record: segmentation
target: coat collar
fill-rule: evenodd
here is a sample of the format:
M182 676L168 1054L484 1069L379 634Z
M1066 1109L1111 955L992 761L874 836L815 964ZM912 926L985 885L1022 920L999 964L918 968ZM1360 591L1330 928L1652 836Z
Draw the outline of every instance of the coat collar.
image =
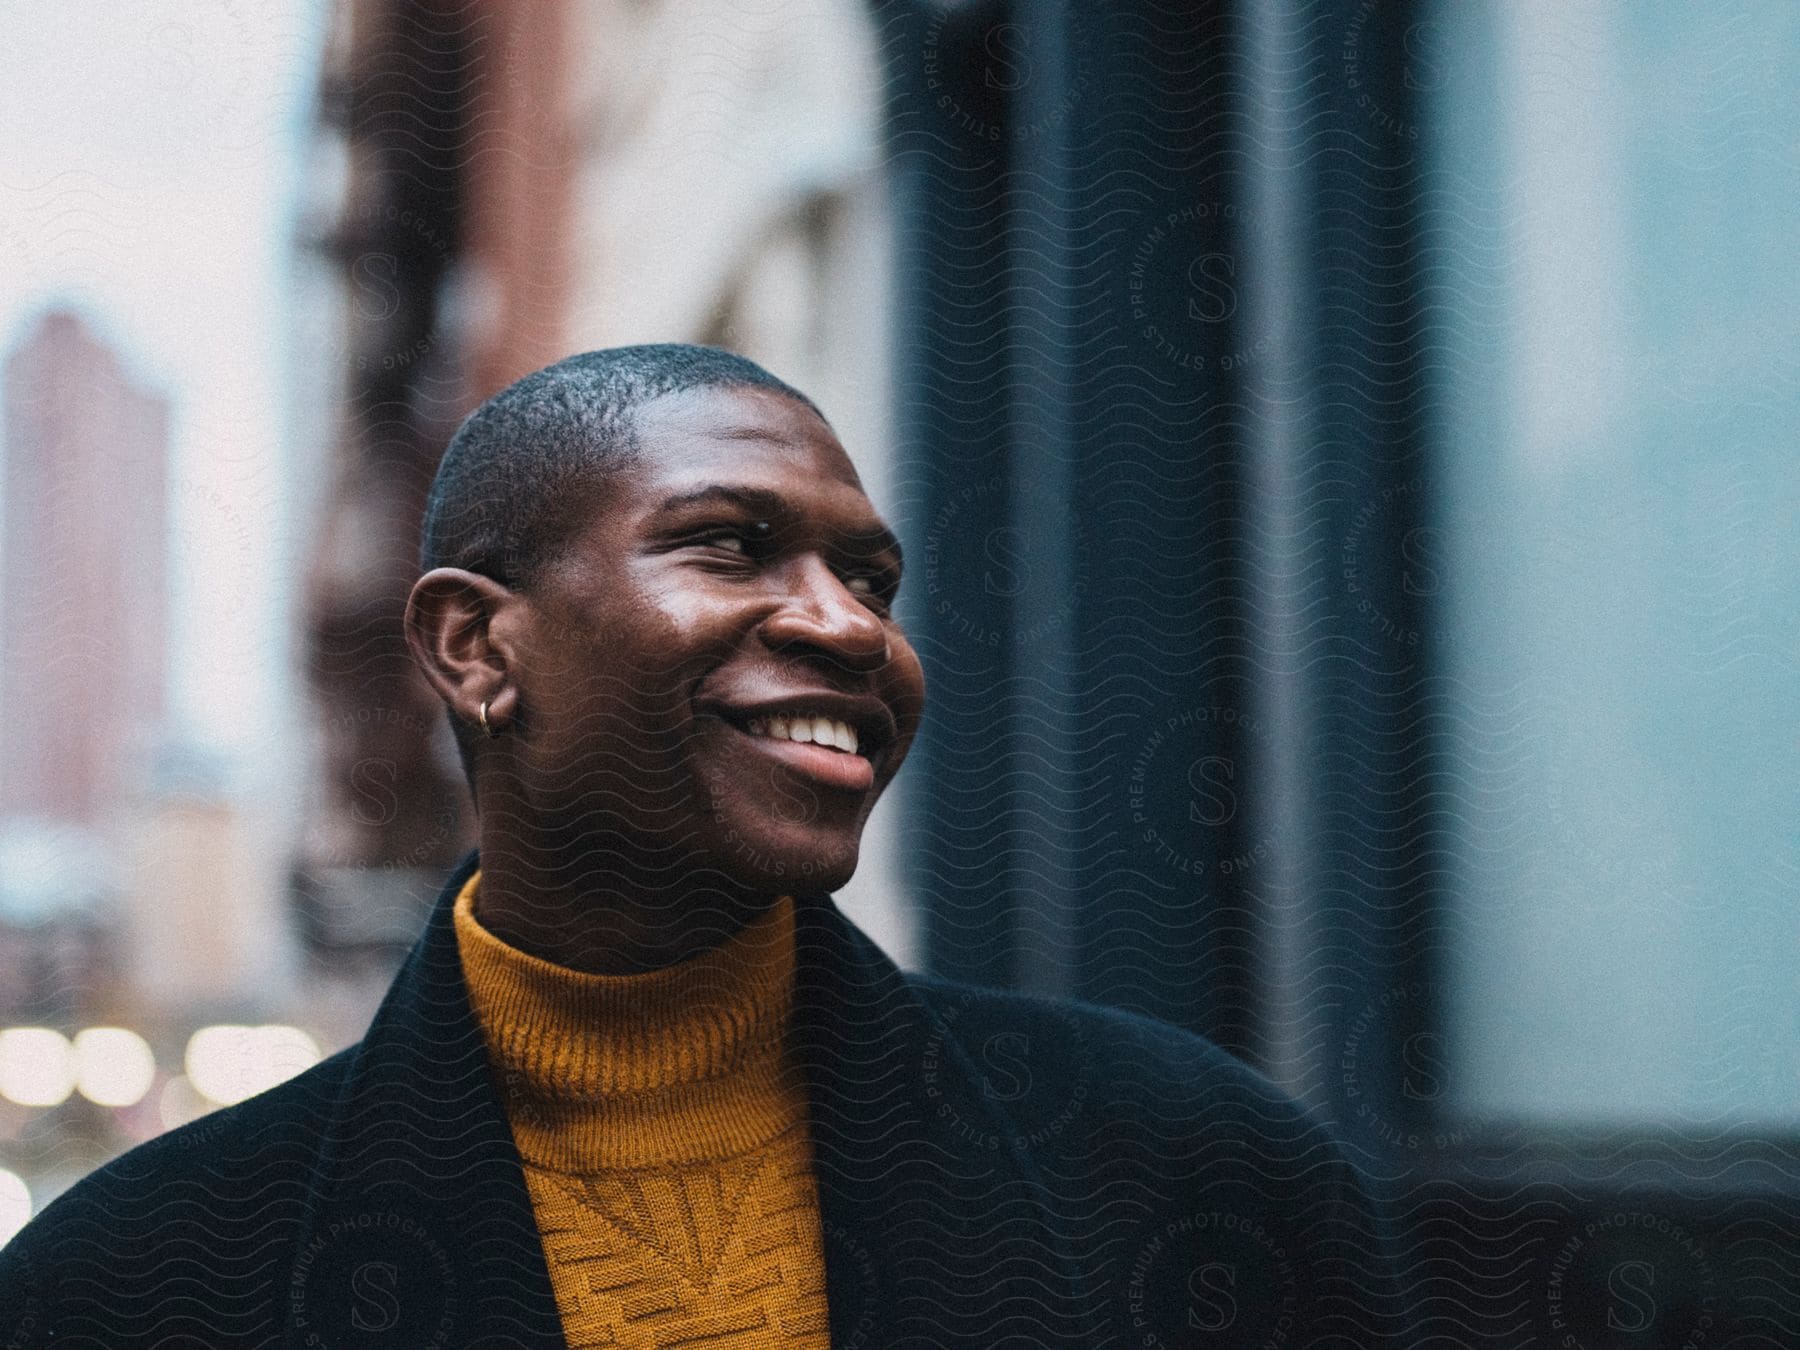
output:
M795 1009L790 1043L808 1086L834 1348L906 1343L1046 1343L1080 1298L1079 1282L1055 1232L1035 1170L968 1058L900 970L822 894L797 896ZM564 1345L560 1321L521 1167L464 986L450 912L456 894L479 863L472 853L452 873L426 925L351 1059L325 1138L285 1297L290 1345Z

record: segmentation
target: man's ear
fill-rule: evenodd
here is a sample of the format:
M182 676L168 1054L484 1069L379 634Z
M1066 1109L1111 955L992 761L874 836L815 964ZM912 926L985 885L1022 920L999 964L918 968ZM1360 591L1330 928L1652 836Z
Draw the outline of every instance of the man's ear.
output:
M436 568L422 575L414 584L407 602L404 627L410 651L426 677L457 719L468 725L478 725L481 705L486 701L489 724L499 726L514 719L519 699L517 653L507 635L511 625L492 621L519 599L511 589L493 579L460 568Z

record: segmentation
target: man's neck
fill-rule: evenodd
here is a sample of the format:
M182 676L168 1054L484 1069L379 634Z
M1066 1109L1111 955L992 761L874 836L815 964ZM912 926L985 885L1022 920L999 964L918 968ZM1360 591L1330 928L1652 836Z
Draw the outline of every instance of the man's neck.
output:
M665 859L651 866L626 862L624 852L601 839L590 839L578 847L522 838L484 823L481 833L481 884L475 899L475 917L489 932L507 944L553 964L593 974L626 975L661 969L693 958L729 939L769 908L779 895L736 886L712 869Z

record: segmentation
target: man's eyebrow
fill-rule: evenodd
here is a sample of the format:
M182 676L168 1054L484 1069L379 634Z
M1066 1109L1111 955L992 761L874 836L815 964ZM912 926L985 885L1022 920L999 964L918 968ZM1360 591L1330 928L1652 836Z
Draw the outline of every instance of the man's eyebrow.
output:
M798 514L789 499L776 490L714 483L672 494L661 501L655 511L660 515L703 504L730 504L752 513L792 518ZM870 532L856 531L856 537L860 544L865 538L872 544L874 552L891 552L903 570L904 554L899 538L886 525L880 525Z
M780 493L771 489L733 486L722 484L710 484L668 496L656 508L658 514L669 513L695 504L722 503L736 505L745 509L773 514L791 514L789 504Z

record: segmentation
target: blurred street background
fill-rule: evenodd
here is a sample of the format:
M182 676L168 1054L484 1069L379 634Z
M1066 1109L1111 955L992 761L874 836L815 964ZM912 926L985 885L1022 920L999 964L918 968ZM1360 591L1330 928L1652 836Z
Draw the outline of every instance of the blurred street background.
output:
M0 10L7 76L0 95L0 339L4 352L0 629L13 734L0 789L0 1235L122 1148L272 1084L358 1038L451 863L473 843L473 819L439 704L413 672L399 630L425 491L449 431L486 394L569 351L653 338L719 343L751 353L827 406L874 493L891 503L889 242L879 60L872 16L844 3L766 7L196 0L179 5L23 3ZM909 959L919 942L884 808L855 888L864 925Z
M843 907L904 966L1133 1008L1209 1034L1332 1120L1400 1213L1419 1345L1782 1345L1800 1318L1800 448L1800 6L1499 0L957 0L10 0L0 18L0 1242L78 1176L130 1146L292 1075L357 1039L474 824L439 703L412 670L400 632L424 495L449 432L482 397L568 352L650 339L717 343L757 359L824 407L910 558L900 611L928 666L932 723L872 827Z

